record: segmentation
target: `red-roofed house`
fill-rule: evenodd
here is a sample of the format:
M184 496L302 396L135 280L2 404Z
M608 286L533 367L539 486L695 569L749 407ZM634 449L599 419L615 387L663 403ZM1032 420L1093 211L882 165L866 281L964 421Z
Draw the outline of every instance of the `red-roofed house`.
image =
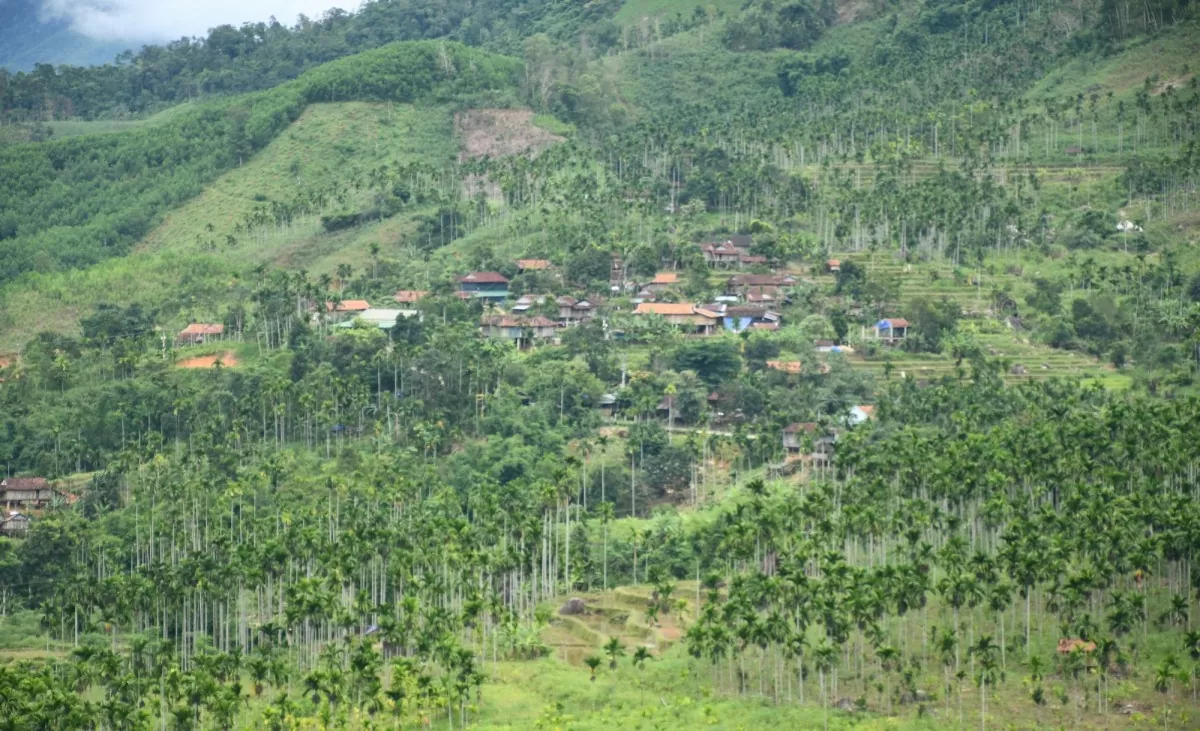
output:
M356 299L349 299L336 302L328 301L325 304L326 312L345 313L354 313L363 312L370 309L370 305L366 300Z
M499 272L474 272L459 278L459 291L468 294L472 297L481 298L496 302L503 302L508 296L507 290L509 279Z
M53 488L45 478L35 477L30 478L10 477L0 479L0 505L7 511L22 509L42 509L48 507L54 499L63 496L59 491Z
M193 323L190 324L178 334L175 341L176 345L183 345L202 344L207 341L222 336L225 328L222 324Z
M717 328L719 317L716 313L700 308L688 303L643 303L638 305L633 314L637 316L657 315L662 317L671 325L683 328L687 331L702 334L710 334Z
M653 280L643 286L643 291L657 294L666 290L676 285L679 281L677 272L660 272L655 275Z
M864 423L874 417L874 411L875 407L872 405L857 405L851 408L848 419L848 423L852 426Z
M875 326L876 336L877 338L894 341L905 338L910 327L910 323L906 320L902 318L889 318L878 321Z

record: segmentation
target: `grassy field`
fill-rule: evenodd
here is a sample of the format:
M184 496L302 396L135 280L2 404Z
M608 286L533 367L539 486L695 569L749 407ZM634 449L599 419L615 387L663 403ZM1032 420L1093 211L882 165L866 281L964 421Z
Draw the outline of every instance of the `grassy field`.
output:
M56 140L88 135L116 133L145 126L151 126L167 121L192 108L191 102L184 102L147 117L135 119L111 120L62 120L46 122L46 126L52 131L52 139ZM25 125L0 126L0 143L19 143L28 142L30 128Z
M1200 57L1200 40L1191 27L1172 27L1155 37L1138 39L1130 42L1118 52L1103 58L1084 56L1058 66L1052 70L1026 93L1025 97L1033 105L1043 96L1072 97L1080 93L1088 94L1097 90L1103 95L1111 90L1118 97L1128 97L1141 88L1147 78L1157 78L1156 84L1168 82L1184 83L1198 71L1196 59Z
M253 234L245 245L225 245L224 236L235 234L235 226L260 203L289 200L297 193L317 189L335 181L347 181L357 173L360 178L373 168L398 162L426 161L434 165L451 161L458 150L451 135L452 123L450 109L362 103L312 105L287 130L250 161L220 178L199 196L171 214L138 246L139 253L171 249L181 251L210 249L214 243L231 259L251 263L300 257L304 266L303 251L319 247L323 233L317 215L309 216L287 228ZM350 209L365 202L353 199L344 207Z

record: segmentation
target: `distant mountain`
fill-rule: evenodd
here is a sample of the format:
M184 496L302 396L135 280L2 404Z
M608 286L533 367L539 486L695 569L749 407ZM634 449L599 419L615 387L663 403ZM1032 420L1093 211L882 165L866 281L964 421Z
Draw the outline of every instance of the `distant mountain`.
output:
M127 43L95 40L73 31L65 20L43 20L39 17L37 0L0 0L0 67L13 71L29 71L38 63L92 65L110 62L119 53L133 44Z

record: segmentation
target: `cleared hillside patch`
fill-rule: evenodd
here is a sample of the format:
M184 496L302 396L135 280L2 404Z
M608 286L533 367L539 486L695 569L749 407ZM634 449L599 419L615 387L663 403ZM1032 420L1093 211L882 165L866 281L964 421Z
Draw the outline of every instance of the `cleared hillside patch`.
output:
M526 154L534 155L564 138L536 125L534 111L527 109L471 109L456 113L454 117L455 134L461 144L460 159L470 159L486 157L493 158Z
M199 356L190 357L176 362L175 367L185 369L199 369L215 367L219 362L222 367L236 367L239 363L236 353L232 351L226 351L221 353Z
M1096 90L1103 95L1110 91L1117 95L1125 95L1140 89L1148 78L1155 77L1160 82L1185 79L1197 70L1196 59L1200 58L1200 41L1193 28L1185 25L1168 28L1156 37L1133 40L1118 53L1099 58L1093 55L1083 55L1053 69L1026 93L1025 98L1033 103L1047 94L1062 97L1070 97L1080 93L1089 94Z
M344 202L330 201L327 208L355 209L367 202L352 188L355 180L362 181L372 168L418 160L436 165L452 161L455 148L450 132L451 117L447 108L354 102L311 105L287 130L250 161L222 176L199 196L172 213L137 246L138 252L164 249L206 251L219 250L233 260L256 263L270 260L323 234L318 214L303 216L284 227L238 231L239 225L258 207L285 202L305 192L328 188L331 183L341 183L348 189Z

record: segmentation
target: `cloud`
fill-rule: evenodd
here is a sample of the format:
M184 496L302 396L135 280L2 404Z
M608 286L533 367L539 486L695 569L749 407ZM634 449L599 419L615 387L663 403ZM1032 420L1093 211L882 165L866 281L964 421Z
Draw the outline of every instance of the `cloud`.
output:
M224 24L238 26L244 22L261 22L273 16L286 25L292 24L299 13L315 19L336 4L334 0L43 0L41 14L43 18L67 20L73 30L94 39L157 42L172 40L187 36L204 36L210 28Z

